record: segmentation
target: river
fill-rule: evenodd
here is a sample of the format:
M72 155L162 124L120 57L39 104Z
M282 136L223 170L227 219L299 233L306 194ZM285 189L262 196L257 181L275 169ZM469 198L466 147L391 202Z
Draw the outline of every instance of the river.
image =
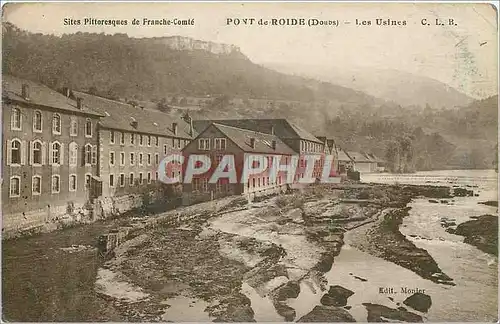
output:
M390 282L400 281L402 285L424 287L432 298L433 304L428 314L428 321L446 321L450 322L467 321L498 321L498 259L479 250L475 247L463 242L463 237L447 233L440 223L443 217L455 220L457 224L470 220L470 216L477 216L485 214L497 215L497 208L480 204L477 202L491 200L498 200L498 174L493 170L450 170L448 171L433 171L399 175L369 174L362 176L363 182L419 184L457 186L474 191L479 196L469 197L454 197L452 205L431 203L428 199L415 199L410 203L411 209L408 216L404 220L400 230L405 235L418 247L426 249L445 273L454 279L456 286L448 287L417 278L411 273L399 270L390 274ZM371 267L369 278L388 278L386 268ZM350 251L345 249L346 255ZM341 254L341 258L347 257Z
M345 244L326 277L329 285L340 285L355 292L349 299L350 311L357 321L365 322L367 313L362 303L376 303L395 308L395 303L403 301L408 295L398 294L389 296L379 293L379 287L404 287L424 289L432 298L433 305L427 314L422 314L427 321L497 321L498 259L462 242L463 237L446 233L439 223L442 217L454 218L459 223L469 220L470 216L496 213L497 208L476 204L480 201L497 200L497 174L493 171L435 171L404 175L372 174L362 174L362 182L424 184L458 186L474 190L480 196L455 198L452 205L431 203L426 199L417 199L411 202L411 210L401 227L401 232L414 241L417 246L425 249L431 254L443 271L454 279L456 286L445 286L423 279L407 269L360 251L350 246L350 232L345 235ZM73 254L60 249L76 244L87 246L95 245L97 236L116 226L118 221L108 221L75 228L2 243L2 303L4 320L33 321L119 321L124 319L108 303L94 292L94 285L97 269L102 265L93 247ZM311 311L323 294L314 280L301 281L301 292L297 298L288 300L288 305L295 309L297 319ZM262 298L245 285L242 290L251 298L256 320L261 321L279 321L280 317L275 311L267 298ZM176 320L191 320L192 310L181 309Z

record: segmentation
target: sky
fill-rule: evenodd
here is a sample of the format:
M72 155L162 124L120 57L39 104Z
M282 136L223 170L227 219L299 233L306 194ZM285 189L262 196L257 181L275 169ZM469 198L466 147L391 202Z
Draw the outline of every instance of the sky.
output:
M358 70L363 68L394 69L430 77L450 85L458 90L476 98L484 98L498 93L498 34L497 15L492 6L487 4L386 3L174 3L48 3L8 4L4 7L3 18L22 29L38 33L60 35L66 33L84 32L125 33L132 37L184 36L206 41L234 44L256 64L306 64L350 70ZM338 26L263 26L256 24L261 19L299 18L338 21ZM128 26L87 26L64 25L64 18L82 20L86 17L100 19L128 19ZM194 26L135 26L130 23L134 19L194 19ZM406 26L376 26L376 18L406 21ZM254 25L228 25L227 19L255 18ZM372 21L370 26L356 25L356 20ZM435 25L436 19L444 25ZM448 19L453 19L454 23L450 25ZM427 24L422 24L422 19L426 19Z

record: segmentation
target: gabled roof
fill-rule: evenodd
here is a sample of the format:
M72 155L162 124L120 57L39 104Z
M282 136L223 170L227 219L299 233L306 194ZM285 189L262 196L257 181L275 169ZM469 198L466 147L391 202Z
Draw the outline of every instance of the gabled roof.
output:
M240 128L215 123L211 124L220 131L245 152L247 152L277 154L296 154L293 150L276 136L274 135L262 133ZM250 145L250 139L255 138L254 149ZM272 140L276 141L276 149L272 149Z
M274 130L274 134L282 139L302 139L318 143L322 142L309 132L285 119L222 119L220 120L199 120L193 121L195 129L200 132L207 128L212 123L214 123L231 126L244 129L270 134L272 129Z
M9 75L2 75L2 96L15 101L41 106L54 108L59 110L63 110L69 113L79 113L99 117L104 115L84 104L82 109L78 109L77 106L76 101L46 86L39 83ZM23 84L28 85L29 89L29 100L28 100L22 96L22 88Z
M353 151L349 151L351 152L347 152L350 157L351 157L354 162L373 162L367 156L362 153Z
M190 125L181 118L172 116L162 112L133 106L129 104L96 96L81 92L73 91L74 95L83 99L84 104L90 106L95 110L99 111L105 116L101 120L101 125L107 128L132 132L188 139L192 139L197 135L193 129L193 135L189 134ZM173 127L173 123L177 123L177 134L174 134ZM137 127L133 127L133 122L137 122Z
M347 152L340 148L338 148L338 160L341 161L352 161L351 157L349 156Z

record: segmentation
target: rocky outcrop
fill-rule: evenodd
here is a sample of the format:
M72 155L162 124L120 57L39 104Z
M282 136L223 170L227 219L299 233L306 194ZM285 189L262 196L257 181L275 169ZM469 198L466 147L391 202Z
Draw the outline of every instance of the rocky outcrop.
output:
M431 297L425 294L421 293L415 293L403 301L403 305L404 304L418 311L423 312L427 312L431 306L432 302Z
M390 308L382 305L367 303L363 303L368 312L367 321L370 322L387 322L386 318L387 319L396 321L411 322L413 323L418 322L423 322L422 316L407 311L402 308L396 309Z
M475 246L482 251L494 255L498 255L498 216L488 215L483 215L475 219L459 224L453 234L465 236L464 242Z
M405 208L390 210L384 215L382 220L367 232L370 244L365 248L372 254L411 270L425 279L428 279L434 282L451 285L455 285L452 278L443 273L431 255L424 249L419 248L409 240L398 230L404 217L408 215L409 207Z
M321 322L325 323L332 322L356 322L350 313L346 310L342 308L329 306L315 306L313 310L299 319L298 322Z
M478 204L481 204L489 206L498 207L498 201L485 201L483 202L478 202Z
M320 301L322 305L329 306L346 306L347 304L347 299L354 294L354 292L341 286L337 285L333 286L330 286L328 293L323 296Z
M193 39L188 37L176 36L167 37L154 38L152 39L158 43L161 43L172 49L177 50L202 50L216 54L223 54L240 53L240 49L236 45L217 43L208 41L204 41Z

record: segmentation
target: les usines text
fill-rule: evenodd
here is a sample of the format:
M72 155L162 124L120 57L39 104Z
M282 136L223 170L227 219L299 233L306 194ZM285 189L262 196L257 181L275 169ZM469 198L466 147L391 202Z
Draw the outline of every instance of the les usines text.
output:
M121 26L133 25L140 26L192 26L195 24L195 20L193 18L189 19L181 19L177 18L169 19L164 18L158 19L140 18L142 19L135 18L130 20L126 19L107 19L89 18L77 19L69 18L65 18L63 22L65 26L76 26L80 25L87 26L114 26L112 27Z
M313 18L274 18L270 19L256 18L237 18L226 18L225 24L228 26L249 26L253 25L266 26L331 26L335 27L339 26L339 20L333 20ZM388 18L364 19L357 19L357 18L352 21L346 20L340 21L344 25L367 26L385 26L383 27L399 26L403 27L409 25L409 21L405 20ZM434 20L423 18L419 21L422 26L457 26L457 24L453 18L445 19L437 18Z

